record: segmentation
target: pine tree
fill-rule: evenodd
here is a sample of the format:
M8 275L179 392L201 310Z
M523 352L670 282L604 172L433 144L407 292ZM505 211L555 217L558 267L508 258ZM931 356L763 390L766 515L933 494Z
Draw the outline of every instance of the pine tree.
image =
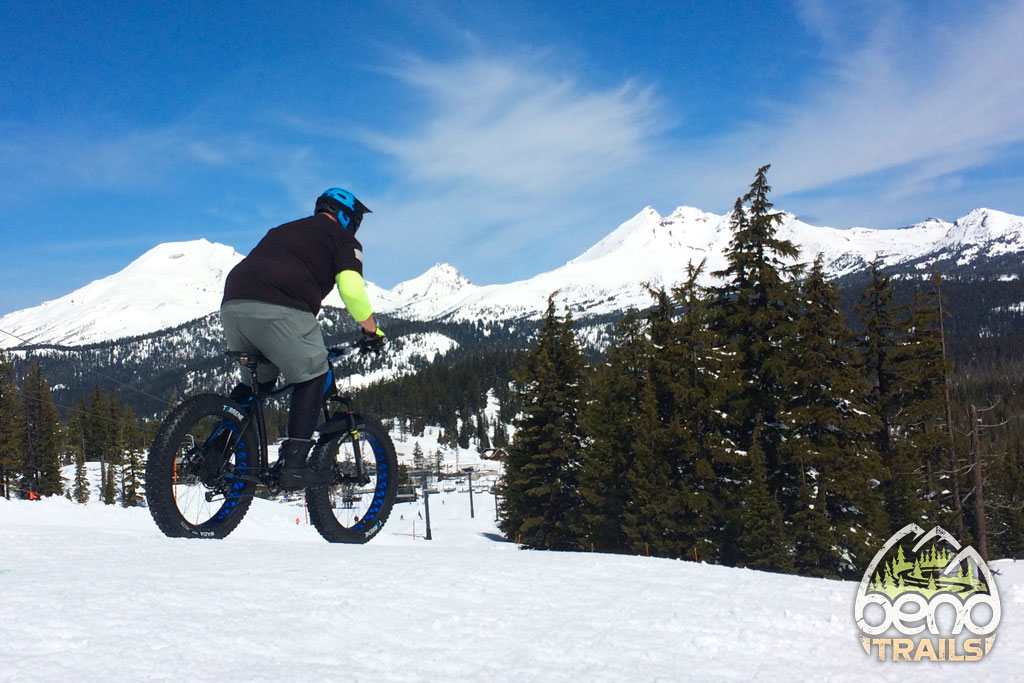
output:
M778 419L793 381L787 374L792 366L789 344L798 310L796 290L791 277L797 270L788 264L798 256L798 250L790 241L779 239L776 235L783 214L773 212L767 196L771 189L766 180L768 165L759 169L748 193L736 201L731 221L732 237L726 254L728 267L713 274L726 281L713 292L712 310L715 331L733 346L738 358L738 381L732 382L730 397L718 407L728 416L731 427L728 437L733 444L756 444L763 453L767 493L749 491L750 495L761 497L766 494L786 511L796 508L801 478L798 464L784 458L778 449L787 437L786 425ZM757 471L739 479L756 486ZM745 500L749 494L741 490L736 492L739 500ZM756 422L760 436L754 440Z
M582 449L579 491L584 504L578 535L586 546L601 552L628 552L632 547L623 527L624 517L633 492L629 477L634 458L637 439L636 426L646 374L646 343L643 337L643 322L637 311L630 311L616 324L613 343L608 352L606 362L598 365L588 376L585 407L581 415L581 426L587 438Z
M473 427L471 423L470 417L467 415L460 420L460 425L456 442L457 446L462 449L468 449L470 446L470 439L473 432Z
M21 489L24 495L33 494L43 496L63 494L63 484L60 471L61 424L57 410L52 401L50 389L37 361L33 361L25 378L21 396L21 432L24 438L23 443L24 463Z
M784 511L796 532L797 570L807 575L857 577L882 539L888 534L877 484L885 478L872 439L879 426L870 414L867 385L862 381L853 334L845 325L838 309L838 293L825 277L820 255L801 288L802 314L792 329L796 332L790 344L791 364L785 409L778 414L788 436L779 446L780 460L796 464L799 493L794 507Z
M68 426L68 443L70 451L74 455L75 473L72 495L74 501L81 504L88 502L91 494L87 477L85 439L85 429L86 407L83 398L78 398L72 408Z
M636 414L635 456L630 470L630 502L624 515L624 529L635 550L670 557L699 557L713 562L721 557L726 538L724 513L735 476L734 448L728 443L724 421L719 407L736 376L735 354L712 326L704 289L696 285L704 267L688 265L685 284L673 290L671 299L665 292L654 292L656 305L649 318L650 338L644 349L645 377Z
M475 439L478 452L482 452L491 447L490 440L488 436L488 421L486 416L482 410L476 413L475 420Z
M710 561L719 561L728 555L727 525L731 510L737 504L736 445L730 438L731 426L728 415L720 409L730 397L738 394L738 384L741 380L736 349L715 327L707 290L696 283L703 273L705 263L701 262L698 266L688 265L686 282L673 290L673 299L680 313L674 328L674 334L679 343L680 372L675 388L680 416L695 448L688 458L689 476L700 499L699 539L694 543L700 558Z
M425 466L425 460L423 450L419 441L416 441L412 452L413 462L414 469L423 469Z
M440 443L451 448L457 447L459 430L458 423L458 418L455 412L453 411L447 414L444 422L442 435L440 438Z
M666 557L690 557L698 541L707 536L705 525L709 518L708 498L699 493L696 472L698 447L683 418L684 407L679 404L681 378L685 350L675 334L672 303L665 291L655 292L657 304L650 316L650 340L646 355L646 381L642 387L640 408L636 422L636 453L629 474L633 494L625 515L624 527L635 551L649 551L654 555Z
M12 487L20 474L23 460L22 453L22 423L19 417L19 398L12 364L6 351L0 351L0 494L10 500Z
M130 406L126 406L123 413L121 430L123 437L124 460L121 469L121 491L122 505L126 507L138 505L142 499L141 492L143 469L142 456L144 445L142 431Z
M87 476L87 472L84 455L80 450L74 450L75 464L75 475L72 494L75 502L82 504L87 503L91 494Z
M577 487L581 433L578 418L581 405L582 354L574 334L571 315L567 313L562 320L555 316L554 294L549 299L535 347L527 356L525 366L516 375L523 407L523 416L518 422L518 430L507 456L500 527L509 539L519 539L526 547L561 550L580 548L576 533L580 504Z
M894 357L896 396L901 455L902 474L912 481L917 502L917 512L927 524L942 524L954 530L960 526L958 501L952 501L946 491L959 488L948 481L954 473L946 424L945 395L948 371L943 351L941 312L938 287L939 281L935 280L932 289L925 291L916 288L911 304L905 309L905 317L902 322L903 337Z
M507 427L502 421L501 423L500 418L494 422L494 435L492 441L492 446L495 448L505 448L508 443L508 436Z
M870 386L869 403L876 426L873 441L887 476L883 483L882 491L891 531L896 531L910 521L920 520L919 503L913 454L898 438L897 416L900 412L898 355L900 342L898 331L897 313L893 305L893 288L890 278L881 271L881 263L877 260L871 263L871 279L857 307L865 331L861 343L863 366Z
M443 452L440 446L435 449L433 456L433 462L436 469L436 475L439 480L442 473L442 468L444 459Z

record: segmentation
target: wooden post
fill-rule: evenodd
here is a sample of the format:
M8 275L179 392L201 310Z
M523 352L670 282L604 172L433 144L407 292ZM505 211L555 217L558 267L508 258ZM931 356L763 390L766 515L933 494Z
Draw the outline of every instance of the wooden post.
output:
M971 430L971 445L973 461L973 482L974 486L976 529L974 546L984 561L988 562L985 516L985 509L984 486L981 458L978 420L976 407L972 404L970 408Z

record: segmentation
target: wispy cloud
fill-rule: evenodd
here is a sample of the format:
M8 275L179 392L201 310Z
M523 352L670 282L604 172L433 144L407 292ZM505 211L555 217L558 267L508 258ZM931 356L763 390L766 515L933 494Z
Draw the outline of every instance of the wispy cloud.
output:
M892 205L915 199L927 201L958 183L957 176L997 159L1008 147L1024 139L1024 78L1024 2L1001 2L970 13L963 21L922 21L912 7L899 3L863 3L866 15L860 18L866 39L852 47L838 28L841 20L829 4L807 1L800 3L808 28L823 38L825 55L831 61L825 73L803 98L780 108L772 119L726 136L702 163L754 167L765 160L773 162L773 184L785 193L847 191L841 183L877 174L884 175L875 186L878 201Z
M396 158L415 182L467 184L524 197L558 194L618 175L646 159L655 137L665 128L652 88L629 83L607 90L589 90L570 79L545 72L542 56L521 62L479 59L443 64L414 60L392 74L421 93L430 116L419 126L405 135L367 134L366 143Z

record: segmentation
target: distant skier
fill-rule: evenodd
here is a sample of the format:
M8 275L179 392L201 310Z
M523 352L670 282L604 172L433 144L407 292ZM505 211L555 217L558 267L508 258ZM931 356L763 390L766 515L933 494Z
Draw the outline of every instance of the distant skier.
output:
M355 236L364 215L371 212L350 191L331 187L316 199L314 215L272 228L244 260L235 266L227 277L220 313L228 346L232 351L259 352L274 364L260 367L258 383L272 385L279 373L296 386L292 393L287 437L280 449L278 486L287 490L304 488L309 477L305 465L317 419L328 370L327 353L317 317L323 299L336 284L348 311L361 326L366 344L377 350L386 342L384 332L376 325L364 283L362 246ZM252 388L244 382L233 389L231 397L244 403L252 397Z

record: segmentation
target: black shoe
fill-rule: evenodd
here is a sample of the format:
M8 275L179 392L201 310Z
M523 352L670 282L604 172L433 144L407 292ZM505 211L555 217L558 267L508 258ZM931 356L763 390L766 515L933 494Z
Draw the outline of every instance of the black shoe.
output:
M310 439L287 439L282 444L279 451L278 463L280 464L277 474L277 482L278 488L288 491L302 489L308 487L306 472L306 460L312 444Z

